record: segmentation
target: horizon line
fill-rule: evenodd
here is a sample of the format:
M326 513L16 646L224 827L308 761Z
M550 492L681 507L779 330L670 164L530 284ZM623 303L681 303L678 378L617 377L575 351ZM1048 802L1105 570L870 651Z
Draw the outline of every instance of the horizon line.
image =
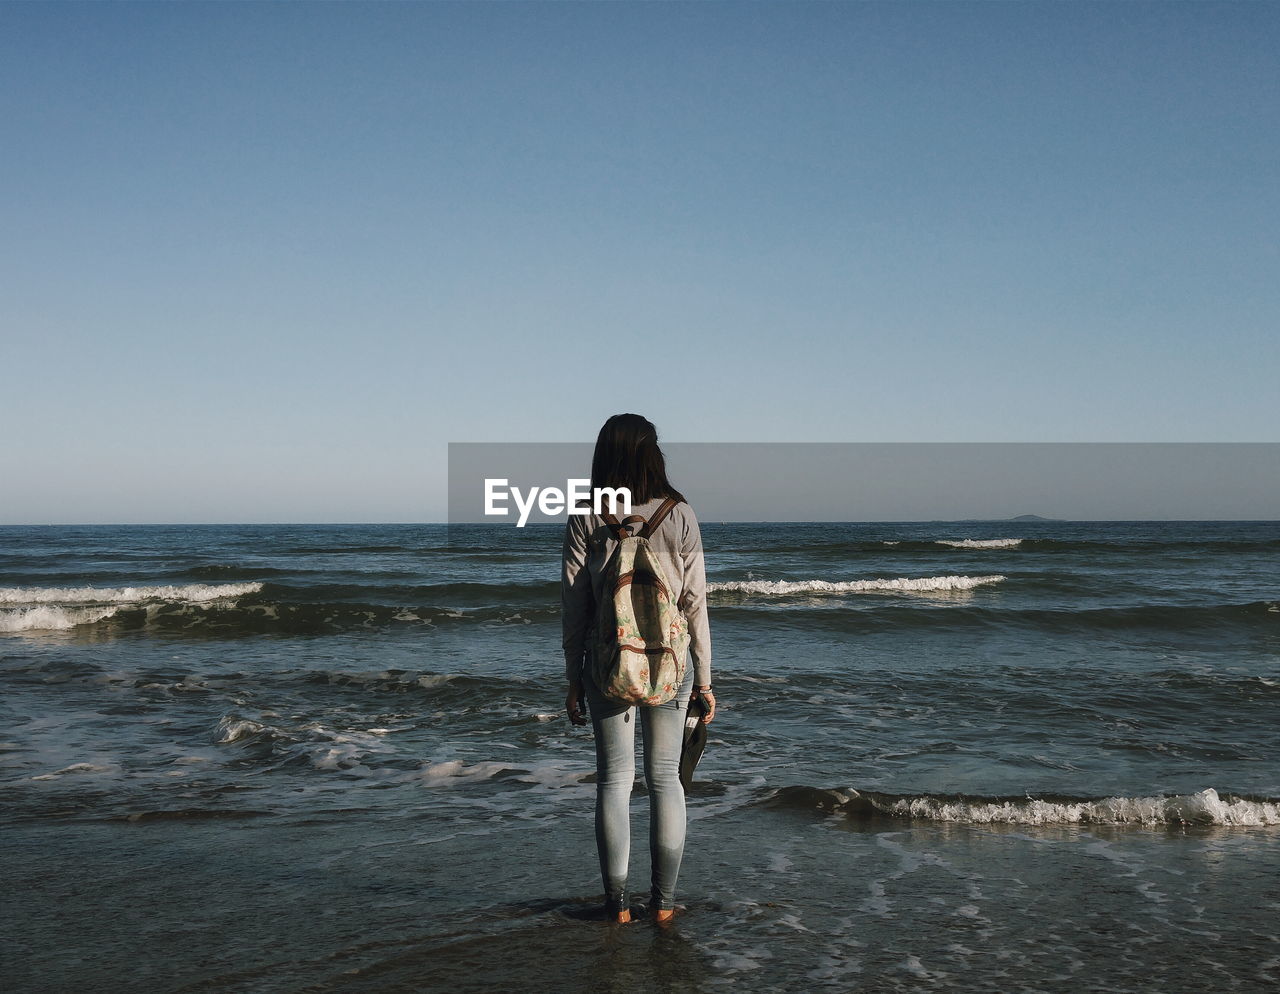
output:
M541 521L519 526L509 521L291 521L262 521L52 522L24 522L0 523L0 528L200 527L283 527L292 526L325 527L462 527L487 526L497 528L506 527L521 530L533 527L563 526L563 521ZM700 519L701 524L919 524L944 523L1020 524L1137 523L1280 523L1280 518L1052 518L1040 517L1024 520L1007 518L843 519Z

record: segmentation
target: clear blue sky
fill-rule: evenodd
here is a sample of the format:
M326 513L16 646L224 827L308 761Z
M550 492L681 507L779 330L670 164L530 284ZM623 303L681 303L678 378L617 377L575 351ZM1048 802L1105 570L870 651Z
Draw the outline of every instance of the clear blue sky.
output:
M441 520L448 441L587 441L607 414L636 409L680 441L1276 441L1280 415L1280 4L150 4L0 5L0 282L0 415L6 428L0 474L0 522Z

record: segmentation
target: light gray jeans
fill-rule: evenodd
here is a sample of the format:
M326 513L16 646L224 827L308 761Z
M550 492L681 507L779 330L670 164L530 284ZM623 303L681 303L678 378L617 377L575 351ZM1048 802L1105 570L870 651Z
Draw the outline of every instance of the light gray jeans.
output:
M638 716L643 731L644 771L650 803L651 909L673 909L675 889L683 855L686 830L685 794L678 775L686 711L693 684L693 669L691 665L675 698L661 706L629 706L604 699L587 673L585 685L596 749L597 785L595 815L595 832L608 910L624 910L628 905L627 885L630 849L629 804L635 780L635 730Z

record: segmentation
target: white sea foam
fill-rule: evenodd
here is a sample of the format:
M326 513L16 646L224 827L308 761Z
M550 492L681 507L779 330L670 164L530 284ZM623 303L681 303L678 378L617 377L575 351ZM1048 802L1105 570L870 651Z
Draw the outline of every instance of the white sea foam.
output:
M34 776L29 779L37 781L47 781L73 774L86 774L106 772L112 772L111 767L97 765L85 762L79 762L47 774Z
M1007 578L1003 575L973 576L954 575L933 577L859 580L838 582L819 580L789 581L738 581L711 583L707 585L709 591L780 595L824 593L834 594L887 591L910 592L958 591L1001 582Z
M110 617L116 613L117 607L67 608L55 606L41 606L0 612L0 633L68 630L82 624L92 624Z
M29 606L47 604L63 606L88 605L126 604L157 600L196 603L240 596L260 591L263 585L259 582L242 583L173 585L111 588L80 587L56 588L0 588L0 604Z
M513 778L518 781L553 789L576 786L584 782L585 775L581 769L576 767L568 769L552 764L536 765Z
M330 745L311 750L310 760L313 767L320 770L342 770L346 771L354 764L358 764L362 754L357 750L349 746L345 747Z
M81 587L51 588L0 588L0 633L51 631L64 630L101 621L113 616L122 607L137 604L153 605L157 602L200 604L223 601L262 590L262 583L201 584L110 588Z
M1006 538L1002 539L972 539L950 540L936 540L938 544L957 548L980 549L995 549L1014 548L1019 546L1023 540L1018 538Z
M451 760L438 763L424 765L415 776L427 786L442 786L465 782L471 782L489 779L505 770L511 769L510 765L497 762L480 762L469 765L460 760Z
M225 715L219 722L214 731L213 742L220 744L227 744L268 731L269 726L249 719L240 719Z
M1056 801L1033 799L969 800L931 797L900 798L886 804L874 803L876 808L889 815L972 824L1013 824L1036 825L1071 824L1151 825L1188 824L1234 826L1257 826L1280 825L1280 802L1239 799L1223 800L1212 787L1193 794L1169 796L1115 797L1094 800Z

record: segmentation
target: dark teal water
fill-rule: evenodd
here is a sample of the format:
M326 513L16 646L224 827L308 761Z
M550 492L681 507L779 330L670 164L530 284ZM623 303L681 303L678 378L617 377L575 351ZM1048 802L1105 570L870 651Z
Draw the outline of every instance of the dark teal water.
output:
M593 918L599 897L591 825L591 741L562 716L555 527L327 526L0 528L0 705L5 877L3 978L8 989L264 990L591 989L1156 990L1187 980L1250 991L1280 975L1280 523L927 523L923 524L705 525L719 714L694 792L678 929L609 928ZM632 817L637 841L646 831L642 782ZM632 855L636 883L648 878L641 844Z

